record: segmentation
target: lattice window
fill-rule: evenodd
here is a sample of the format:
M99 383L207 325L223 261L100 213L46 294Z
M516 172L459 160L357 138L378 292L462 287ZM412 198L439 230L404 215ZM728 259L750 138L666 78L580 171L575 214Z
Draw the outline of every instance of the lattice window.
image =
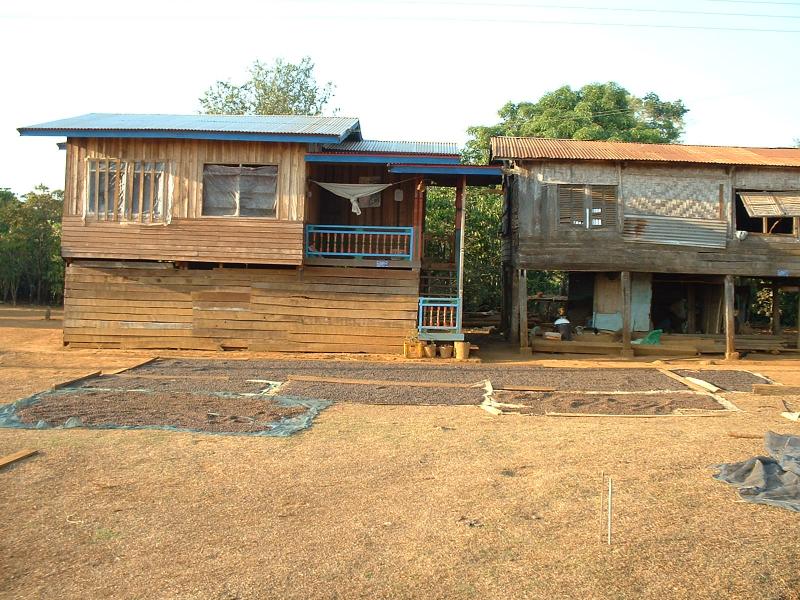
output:
M578 186L558 185L558 195L559 228L586 228L586 212L585 205L586 197L585 186Z
M589 228L615 229L617 225L617 187L609 185L594 185L589 187L590 200L591 204L591 208Z
M585 229L617 229L617 186L605 185L558 185L558 194L559 228L564 229L576 228Z
M167 162L127 161L112 159L90 159L88 163L85 208L84 214L99 220L121 221L125 220L151 223L164 221L169 190L169 171Z

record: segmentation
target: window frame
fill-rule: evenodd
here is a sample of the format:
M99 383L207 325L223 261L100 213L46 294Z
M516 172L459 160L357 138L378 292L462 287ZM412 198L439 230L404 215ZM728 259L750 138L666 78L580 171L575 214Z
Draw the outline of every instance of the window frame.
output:
M583 184L559 183L555 185L556 191L556 218L557 230L562 231L582 230L587 231L606 231L619 232L619 186L612 184ZM568 216L563 214L562 190L570 190L570 212ZM604 200L606 192L613 188L613 203ZM575 208L580 199L582 205L580 219L576 218ZM592 224L597 219L596 215L600 216L601 224L597 225ZM601 206L596 206L598 193L600 198ZM608 209L613 206L613 210Z
M244 219L248 221L261 220L266 220L271 221L280 220L280 206L279 197L281 174L280 164L275 162L271 163L235 163L213 162L204 162L202 166L201 187L199 197L199 210L200 218L205 219ZM252 168L273 167L276 169L275 178L275 192L274 215L270 216L249 216L240 214L241 208L240 198L237 196L235 214L231 215L212 215L204 214L204 210L205 190L206 186L205 179L206 175L205 171L208 166L234 167L243 168Z
M736 188L733 192L734 205L733 210L733 225L734 231L746 231L749 235L791 238L800 238L800 214L793 215L789 214L761 216L749 216L749 219L759 220L761 224L761 231L754 231L747 229L740 229L739 206L749 215L749 209L742 195L757 195L770 196L777 209L785 212L786 208L778 199L785 195L797 196L797 192L789 190L762 190L740 189ZM783 219L790 219L792 232L773 232L774 227Z
M86 177L82 202L82 218L98 221L152 224L164 224L169 222L172 203L173 182L172 177L173 170L171 162L167 160L132 160L123 158L95 157L87 157L85 168ZM149 175L151 179L155 175L162 175L162 180L158 186L144 184ZM133 192L137 185L140 191L137 200L138 209L134 212L133 208L134 200ZM104 211L99 211L100 191L103 191ZM113 190L114 207L109 210L109 194ZM109 175L113 171L117 176L114 180L113 187L109 185ZM156 215L153 210L154 203L158 198L160 210ZM101 175L104 183L100 187ZM148 206L148 210L143 210L144 206ZM145 188L150 191L145 194Z

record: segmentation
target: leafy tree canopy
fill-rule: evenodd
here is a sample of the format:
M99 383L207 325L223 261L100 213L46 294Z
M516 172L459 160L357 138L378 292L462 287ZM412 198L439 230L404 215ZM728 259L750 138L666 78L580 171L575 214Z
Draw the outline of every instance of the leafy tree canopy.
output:
M203 96L199 99L204 113L213 114L244 114L267 115L283 114L300 115L320 115L332 97L334 88L331 81L319 86L314 77L314 64L307 55L296 64L277 58L271 66L256 60L250 68L250 79L239 85L234 84L229 81L218 81L204 92Z
M637 98L615 82L588 84L577 90L564 86L544 95L536 102L508 103L499 110L500 122L492 126L474 126L467 130L471 137L464 150L465 159L474 162L485 162L488 158L489 141L491 136L521 136L584 140L629 141L647 143L673 143L679 140L683 132L685 115L688 111L682 100L663 101L653 92Z

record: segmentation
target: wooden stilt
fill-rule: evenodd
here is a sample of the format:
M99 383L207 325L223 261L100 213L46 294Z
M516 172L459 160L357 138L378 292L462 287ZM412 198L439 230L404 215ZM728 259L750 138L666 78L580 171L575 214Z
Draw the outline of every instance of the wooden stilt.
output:
M621 272L620 280L622 299L622 348L621 353L622 357L628 358L633 357L633 350L631 346L632 319L631 310L631 275L629 271Z
M797 348L800 349L800 286L798 289L798 296L797 319L797 327L798 331L797 338Z
M696 333L696 293L694 284L689 284L687 288L687 333L692 334Z
M734 303L734 283L732 275L726 275L724 282L724 303L726 350L725 356L727 360L735 360L740 357L739 353L735 351L735 326Z
M527 350L529 346L528 331L527 296L528 296L527 281L527 269L519 269L519 287L518 291L519 297L519 324L520 350Z
M780 286L775 282L773 282L771 287L772 291L772 319L771 326L773 335L780 335L782 331L780 319Z
M511 267L510 272L510 309L509 322L508 341L512 343L519 341L520 330L519 313L519 283L520 279L517 275L517 270Z

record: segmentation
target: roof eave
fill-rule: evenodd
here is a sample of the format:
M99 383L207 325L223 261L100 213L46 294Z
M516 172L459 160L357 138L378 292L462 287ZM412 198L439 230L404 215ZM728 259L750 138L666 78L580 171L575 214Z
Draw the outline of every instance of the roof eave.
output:
M180 139L236 141L272 142L317 143L340 143L343 138L336 135L269 133L236 132L191 131L175 130L98 130L76 129L51 129L22 127L17 130L21 136L41 136L79 138L125 138L148 139ZM351 135L357 127L349 129L344 135Z
M315 163L339 163L362 164L413 164L444 165L456 165L460 163L459 156L433 155L380 154L350 153L337 152L339 153L310 153L305 156L306 162Z

